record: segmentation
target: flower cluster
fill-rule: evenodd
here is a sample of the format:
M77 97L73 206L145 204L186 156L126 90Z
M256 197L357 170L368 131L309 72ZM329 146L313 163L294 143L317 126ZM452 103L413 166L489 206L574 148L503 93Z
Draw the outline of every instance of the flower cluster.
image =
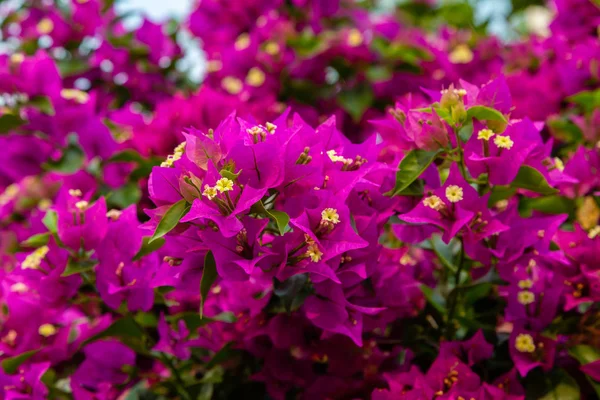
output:
M0 399L206 399L210 398L289 399L592 399L600 395L600 152L599 8L589 0L552 0L546 8L513 2L514 21L521 20L532 31L506 42L490 35L471 18L473 10L463 2L405 1L390 12L369 2L305 0L202 0L179 25L142 19L139 28L129 29L108 0L15 2L1 6L0 109ZM176 40L182 29L201 40L206 57L206 78L195 88L177 65L183 54Z

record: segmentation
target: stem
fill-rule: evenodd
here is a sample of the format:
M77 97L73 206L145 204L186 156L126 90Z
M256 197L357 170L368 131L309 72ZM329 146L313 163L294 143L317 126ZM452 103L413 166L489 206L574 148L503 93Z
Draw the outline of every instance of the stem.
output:
M464 151L462 145L462 143L460 137L456 128L454 128L455 137L456 137L458 153L459 157L458 163L460 171L462 175L465 179L468 179L466 168L464 160Z
M464 248L464 244L461 238L461 247L460 251L459 264L455 276L454 289L449 299L449 309L446 326L446 336L449 340L453 337L454 333L454 328L453 323L458 302L459 292L460 276L464 267L465 255Z

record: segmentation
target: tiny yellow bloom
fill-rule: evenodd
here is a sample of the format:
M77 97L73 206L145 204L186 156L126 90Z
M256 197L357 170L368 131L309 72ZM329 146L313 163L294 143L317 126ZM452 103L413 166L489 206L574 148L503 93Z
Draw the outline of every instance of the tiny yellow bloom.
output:
M310 257L312 262L317 262L321 260L323 255L323 253L321 252L316 244L311 244L308 248L306 252L306 255Z
M461 201L463 198L463 189L460 187L456 185L451 185L446 188L446 189L445 193L446 197L450 202L455 203Z
M87 201L83 200L82 200L75 203L75 207L81 211L85 211L88 208L89 204Z
M25 258L21 265L22 269L35 269L39 267L41 262L46 256L49 251L48 246L41 246Z
M280 46L275 42L267 42L264 48L264 51L268 54L272 56L273 56L279 53L280 51Z
M528 305L534 302L535 302L535 295L534 293L527 290L522 290L524 291L519 291L517 297L519 303L523 305Z
M68 194L74 197L78 197L82 196L82 194L81 190L77 189L69 189Z
M322 211L321 215L323 221L327 221L333 223L333 224L337 224L340 222L339 215L336 209L332 208L326 208Z
M246 83L251 86L255 87L259 87L263 85L265 81L265 74L260 68L256 67L252 67L248 72L248 73L246 77Z
M588 232L588 238L593 239L600 235L600 225L597 225Z
M471 62L473 59L473 53L469 46L465 44L460 44L455 47L453 51L450 53L449 58L450 61L455 64L465 64Z
M217 189L216 187L212 187L208 185L205 185L204 188L203 192L203 196L207 197L210 201L211 200L217 195Z
M227 178L220 178L216 183L215 188L221 193L233 190L233 185L234 185L233 181Z
M519 288L524 289L532 288L533 284L532 280L528 279L524 279L526 280L520 280L518 283Z
M230 76L226 76L228 77L223 78L221 82L221 86L229 93L233 95L239 94L242 90L243 88L243 84L241 80L237 78Z
M432 195L427 197L423 200L423 204L427 207L431 208L435 210L439 210L444 207L444 204L440 197L439 197L435 195Z
M24 293L28 291L28 286L25 284L21 282L17 282L10 286L10 290L11 292L20 293Z
M52 20L50 18L46 17L39 21L37 25L37 29L38 33L42 35L46 35L50 33L54 30L54 24Z
M267 130L270 134L274 134L277 128L278 127L274 124L270 122L266 122L265 126Z
M492 130L488 129L483 129L479 131L478 134L477 138L480 140L484 140L488 141L493 135L494 137L494 133Z
M234 46L237 51L241 51L246 49L249 47L251 40L250 42L250 37L247 33L243 33L238 36L238 37L235 42Z
M57 331L56 327L51 324L44 324L39 327L38 332L41 336L48 337L49 337L56 334L58 332Z
M10 62L14 64L19 64L23 62L25 58L24 54L22 53L15 53L10 56Z
M349 31L347 38L347 42L349 46L354 47L360 46L364 41L364 38L362 34L358 29L354 28Z
M505 149L511 149L514 144L514 142L507 136L497 135L494 139L494 143L497 147Z
M61 97L66 100L73 100L80 104L86 104L89 99L89 94L83 91L76 89L62 89L60 93Z
M19 186L15 184L10 184L12 185L7 186L4 192L0 194L0 205L4 205L8 203L14 199L17 195L19 192Z
M557 170L562 171L560 172L564 171L565 166L564 165L563 161L560 158L556 157L554 159L554 164Z
M515 347L518 351L526 353L533 353L535 350L535 344L532 336L528 334L519 334L516 339L515 342Z
M223 64L221 60L209 60L206 64L207 68L207 72L216 72L221 70L223 66Z

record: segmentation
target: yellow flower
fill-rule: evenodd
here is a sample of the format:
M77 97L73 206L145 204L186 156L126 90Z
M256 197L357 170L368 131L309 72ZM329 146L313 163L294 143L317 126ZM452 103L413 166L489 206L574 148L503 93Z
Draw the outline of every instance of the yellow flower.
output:
M216 183L215 188L221 193L233 190L233 185L234 185L233 181L227 178L220 178Z
M208 185L205 185L204 188L203 192L203 196L205 196L210 200L212 200L217 194L217 189L216 187L212 187Z
M467 44L460 44L455 47L453 51L450 53L449 58L450 61L455 64L465 64L471 62L473 59L473 53Z
M483 129L479 131L478 134L477 138L481 140L484 140L488 141L493 135L494 137L494 133L492 130L488 129Z
M535 295L534 293L527 290L522 290L524 291L519 291L517 297L519 303L523 305L528 305L534 302L535 302Z
M230 76L223 78L221 82L221 86L229 93L233 95L239 94L242 90L243 88L243 84L241 80L237 78Z
M273 56L280 52L280 47L277 43L273 42L267 42L264 48L264 51L268 54L272 56Z
M44 324L39 327L38 332L41 336L48 337L49 337L56 334L57 333L57 329L51 324Z
M435 210L439 210L444 207L444 203L443 202L439 197L435 195L431 195L423 200L423 204L427 207L429 207Z
M354 28L349 31L347 39L348 46L355 47L359 46L364 42L364 38L362 34L358 29Z
M556 168L557 169L562 172L562 170L563 172L565 167L563 162L560 158L556 157L554 159L555 166Z
M238 36L238 37L235 42L234 46L236 50L240 51L244 50L249 47L250 43L250 37L247 33L243 33Z
M215 72L221 70L223 66L223 64L221 60L208 60L206 64L207 68L207 72Z
M265 74L260 68L256 67L252 67L248 72L247 76L246 77L246 83L251 86L255 87L259 87L264 84L265 80Z
M528 334L519 334L516 339L515 342L515 348L520 352L529 353L533 353L535 350L535 344L532 336Z
M19 64L24 61L25 57L23 53L15 53L10 56L10 62L14 64Z
M80 104L84 104L89 100L89 96L86 92L76 89L62 89L60 93L61 97L66 100L73 100Z
M311 244L308 248L306 252L306 255L310 257L312 262L317 262L321 260L323 255L323 253L321 252L316 244Z
M533 286L533 282L529 279L524 279L526 280L520 280L518 283L519 288L523 289L527 289L532 287Z
M35 269L39 267L41 262L46 256L49 251L48 246L41 246L33 252L27 256L20 266L24 269Z
M46 35L52 32L54 28L54 24L52 20L51 19L46 17L39 21L37 25L37 29L38 33L42 35Z
M82 200L75 203L75 207L81 211L85 211L89 205L88 201Z
M321 215L323 221L327 221L333 223L333 224L337 224L340 222L339 215L336 209L332 208L326 208L322 211Z
M278 127L274 124L270 122L266 122L265 126L267 130L270 134L274 134L277 128Z
M593 239L600 235L600 225L597 225L588 232L588 238Z
M177 161L182 158L182 154L183 156L185 149L186 143L185 141L176 146L173 153L173 154L167 156L167 159L160 164L161 167L171 167L175 161Z
M460 187L456 185L451 185L446 188L446 189L445 193L446 197L450 202L455 203L462 200L463 198L463 189Z
M10 290L11 292L20 293L24 293L28 291L28 286L25 284L21 282L17 282L10 286Z
M494 138L494 142L497 147L507 149L511 149L514 143L510 138L511 137L498 135Z

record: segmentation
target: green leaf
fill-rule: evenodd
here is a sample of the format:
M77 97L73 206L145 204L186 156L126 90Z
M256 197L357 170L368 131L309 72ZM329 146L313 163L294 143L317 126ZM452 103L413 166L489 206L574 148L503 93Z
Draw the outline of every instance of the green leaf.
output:
M495 109L483 106L472 106L467 111L467 120L474 118L480 121L485 121L489 120L496 121L507 122L507 121L503 114Z
M282 304L286 312L290 312L295 299L300 295L302 291L305 287L308 281L308 276L305 274L298 274L293 276L282 282L277 281L274 290L274 294L278 297Z
M581 399L579 386L573 377L572 377L566 372L562 370L558 370L552 377L553 386L550 391L545 394L540 400L577 400Z
M274 220L278 228L280 235L284 235L286 228L288 225L290 218L288 214L282 211L276 210L268 210L268 214L270 218Z
M577 345L569 348L569 354L579 361L583 365L591 363L596 361L600 359L600 350L591 346L587 345Z
M254 212L265 215L275 223L278 229L279 233L283 236L287 229L290 218L288 214L282 211L271 209L267 209L262 201L258 201L258 202L254 204L252 208Z
M488 201L488 207L494 207L497 202L508 199L516 193L516 189L512 187L506 186L499 186L501 185L492 187L491 194Z
M14 374L21 365L35 355L39 350L35 349L36 350L31 350L23 353L16 356L5 359L1 362L2 368L6 374Z
M58 217L56 212L51 210L47 211L42 221L45 227L53 234L57 232L57 225Z
M61 275L61 277L65 277L85 272L93 269L97 262L91 260L75 261L70 258L64 271Z
M458 269L453 263L453 248L454 246L452 242L447 244L443 242L440 235L434 235L430 241L432 249L442 264L453 273L457 273Z
M165 235L177 226L182 217L188 212L191 206L187 202L184 198L171 206L163 216L161 220L157 226L155 231L151 238L149 239L148 243L151 243L159 238L163 237Z
M77 172L83 165L85 158L85 154L81 148L77 143L70 143L63 151L61 158L57 160L49 160L44 165L44 169L69 174Z
M34 235L30 237L21 243L21 247L37 248L45 245L49 242L50 234L51 233L47 232L46 233L42 233Z
M223 177L231 180L234 181L238 178L242 171L243 170L241 170L236 173L235 173L225 168L220 171L220 175Z
M592 112L595 109L600 107L600 90L596 90L594 91L583 91L571 96L567 98L567 101L574 103L580 106L584 111L586 113Z
M205 258L203 271L200 286L200 305L199 312L201 320L203 316L203 307L205 300L212 285L216 279L218 275L216 268L216 264L213 253L210 251L206 254Z
M524 197L519 201L519 212L526 217L530 216L532 211L534 210L550 214L568 214L573 216L575 212L575 203L573 200L566 197L553 195L555 196L546 196L534 198Z
M428 302L437 310L442 314L445 314L446 311L444 298L436 291L428 286L423 284L420 288Z
M516 177L511 184L512 187L524 189L546 195L551 195L556 193L559 191L550 186L543 175L539 171L529 166L525 165L520 168Z
M213 357L206 365L206 369L210 369L224 361L225 361L230 358L234 351L232 348L232 342L229 342L222 347Z
M396 175L396 181L394 189L385 194L389 196L394 196L399 194L410 186L425 170L435 159L441 152L441 150L435 151L413 150L411 152L407 153L400 163Z
M462 126L458 132L458 135L463 142L467 142L469 140L473 133L473 125L472 123L468 123L463 126Z
M372 82L379 82L386 81L392 78L392 73L388 66L384 66L375 65L367 68L365 74L368 80Z
M159 238L151 242L150 241L150 237L144 236L142 246L138 252L133 258L133 262L134 261L138 260L147 255L159 249L164 245L166 240L163 238Z
M423 195L424 187L423 181L419 180L417 180L412 183L406 188L398 193L397 195L406 196L421 196Z
M134 162L139 163L144 162L144 158L136 151L131 149L126 150L122 151L115 154L107 161L110 162Z
M493 288L493 284L489 282L483 282L479 283L473 284L472 285L461 288L463 294L463 298L462 300L465 305L470 305L483 298L487 296Z
M216 365L216 366L207 371L204 375L200 381L200 382L205 383L220 383L223 381L224 371L223 367L220 365Z
M140 354L150 355L150 353L147 349L144 341L146 337L145 332L140 325L136 322L132 316L128 316L117 320L111 324L108 328L85 341L83 345L102 339L109 337L114 337L119 338L121 342Z
M106 198L109 208L113 208L124 209L133 204L136 204L140 199L142 194L137 182L130 181L125 184L117 189L107 194Z
M74 75L78 75L88 70L89 66L88 66L87 62L80 59L70 59L72 60L57 61L56 63L59 69L60 74L62 78L69 77Z
M361 85L350 90L341 92L336 99L338 103L352 118L356 122L360 121L365 111L370 107L374 100L374 95L370 86L366 85Z
M15 114L6 113L0 116L0 134L8 133L21 126L27 122Z
M29 99L28 104L36 108L41 112L47 115L51 116L55 116L55 111L52 103L50 99L46 96L35 96Z
M451 115L450 111L444 108L434 106L432 108L438 116L439 118L443 120L451 126L454 126L455 122Z

